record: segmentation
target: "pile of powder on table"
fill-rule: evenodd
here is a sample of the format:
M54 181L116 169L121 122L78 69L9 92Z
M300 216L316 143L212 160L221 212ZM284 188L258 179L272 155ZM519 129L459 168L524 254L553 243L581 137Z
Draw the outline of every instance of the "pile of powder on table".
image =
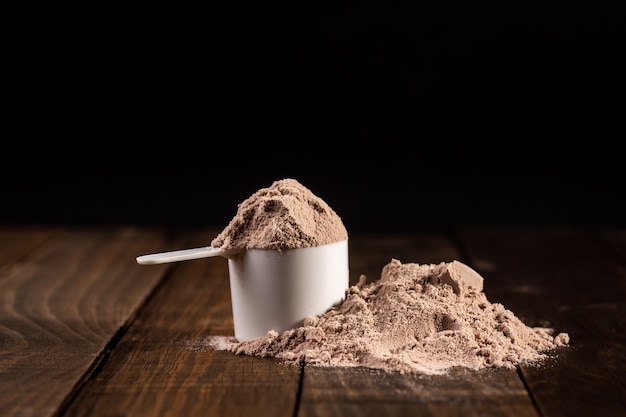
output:
M208 342L212 348L245 355L278 358L288 363L306 363L322 366L360 366L404 373L442 374L452 367L478 369L490 367L514 367L521 362L531 362L544 358L547 351L569 343L569 334L563 333L553 336L553 329L542 327L529 327L501 304L489 302L482 291L483 279L476 271L458 261L436 264L402 263L395 258L383 268L380 280L367 284L363 275L358 284L348 289L346 300L319 316L306 318L302 326L280 334L271 330L265 337L241 342L229 337L212 337Z
M213 239L211 247L226 249L269 249L282 250L318 246L342 241L348 239L348 233L339 216L327 203L315 195L295 179L288 178L276 181L270 187L260 189L239 205L235 216L224 230Z

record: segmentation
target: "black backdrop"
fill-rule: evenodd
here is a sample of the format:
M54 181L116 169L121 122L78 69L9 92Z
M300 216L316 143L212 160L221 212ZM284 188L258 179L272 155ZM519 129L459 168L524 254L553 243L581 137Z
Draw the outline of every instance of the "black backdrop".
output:
M516 223L521 224L571 223L625 227L624 120L624 24L618 2L550 1L471 5L465 2L419 2L401 6L380 2L365 2L354 5L251 6L231 14L221 10L101 10L76 19L62 18L25 31L10 63L12 91L2 149L2 223L127 223L224 226L234 216L237 204L258 189L286 176L298 179L337 211L350 231L383 231L420 230L466 224Z

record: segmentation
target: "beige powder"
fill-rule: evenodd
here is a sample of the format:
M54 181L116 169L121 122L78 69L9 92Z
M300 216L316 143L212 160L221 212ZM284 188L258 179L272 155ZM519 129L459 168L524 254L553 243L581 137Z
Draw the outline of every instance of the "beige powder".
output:
M472 269L458 261L435 264L402 263L393 258L383 269L379 280L366 284L366 277L362 275L359 283L347 290L345 300L322 315L305 319L302 326L280 334L271 330L265 337L241 342L229 337L211 337L208 342L211 347L244 355L279 358L287 363L305 363L321 366L360 366L404 373L440 374L455 366L476 369L490 367L513 367L520 363L537 361L545 357L547 351L569 343L569 335L563 332L553 337L553 329L542 327L529 327L501 304L489 302L482 290L483 278Z
M295 179L288 178L276 181L269 187L261 189L239 204L237 213L224 230L213 239L210 246L225 249L271 249L282 250L318 246L333 243L347 239L348 235L340 217L331 209L327 203L315 195Z

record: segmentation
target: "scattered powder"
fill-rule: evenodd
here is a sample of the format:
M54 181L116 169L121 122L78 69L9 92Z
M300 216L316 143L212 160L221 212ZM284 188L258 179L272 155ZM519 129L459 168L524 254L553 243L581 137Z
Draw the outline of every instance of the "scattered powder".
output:
M441 374L454 367L477 369L492 367L511 367L523 362L532 362L545 358L549 350L569 344L569 335L563 332L553 337L553 329L542 327L529 327L501 304L489 302L483 292L483 279L477 272L461 262L431 264L403 263L393 258L382 270L380 279L368 284L363 274L358 284L347 289L345 301L321 315L305 319L302 326L280 334L271 330L265 337L239 342L231 337L213 337L208 340L210 348L230 351L236 354L264 357L274 357L293 364L305 363L321 366L360 366L404 373ZM308 215L309 221L323 216L337 219L327 206L308 196L319 209L314 211L325 216ZM302 190L295 182L289 181L276 184L273 188ZM249 245L250 236L236 239ZM267 190L254 198L274 193ZM296 242L299 233L290 238L290 242ZM273 237L264 243L277 241ZM306 242L316 242L315 237Z
M261 189L239 204L236 215L222 232L213 239L210 246L225 249L269 249L282 250L318 246L337 242L348 239L347 231L338 215L331 209L327 203L315 195L295 179L288 178L276 181L269 187Z

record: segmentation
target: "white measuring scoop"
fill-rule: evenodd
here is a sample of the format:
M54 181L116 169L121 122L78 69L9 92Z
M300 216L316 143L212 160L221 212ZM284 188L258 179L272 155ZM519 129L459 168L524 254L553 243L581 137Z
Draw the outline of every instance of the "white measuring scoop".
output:
M186 249L136 257L139 264L155 264L218 256L227 257L228 263L235 338L241 341L265 336L270 329L280 333L301 325L305 318L320 315L344 300L349 285L348 240L324 245L286 250L260 249L237 249L227 250L210 247Z

